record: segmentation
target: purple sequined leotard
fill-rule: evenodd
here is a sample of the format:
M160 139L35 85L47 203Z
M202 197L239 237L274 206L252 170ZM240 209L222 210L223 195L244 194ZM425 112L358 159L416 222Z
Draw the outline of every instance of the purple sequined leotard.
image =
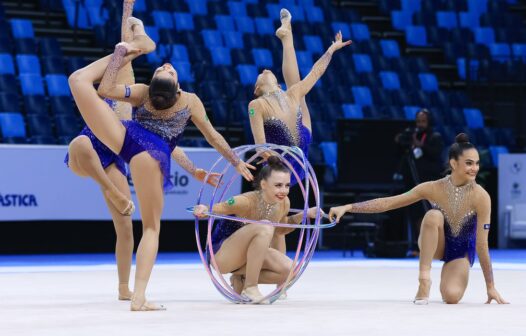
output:
M298 108L296 120L296 130L297 138L296 140L291 131L283 121L274 117L266 119L263 124L266 141L273 144L288 146L296 146L300 148L306 157L308 157L309 147L312 141L311 131L302 123L302 114L301 109ZM302 180L306 174L300 164L293 158L286 154L286 159L290 162ZM291 177L291 185L294 185L298 182L293 174Z
M124 160L114 153L105 145L99 140L88 126L85 126L81 131L78 136L83 135L89 138L92 144L93 148L97 154L102 166L105 170L109 166L114 163L120 172L124 175L126 175L126 171L125 164ZM114 111L116 107L116 101L109 99L103 99ZM69 154L66 154L64 161L69 168Z

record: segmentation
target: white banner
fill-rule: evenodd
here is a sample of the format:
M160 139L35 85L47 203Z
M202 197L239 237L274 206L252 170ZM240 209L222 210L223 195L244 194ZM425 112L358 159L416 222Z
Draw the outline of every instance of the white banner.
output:
M64 163L64 158L67 152L67 146L0 145L0 221L27 220L112 220L98 186L92 179L79 177L69 170ZM202 184L181 168L176 162L172 160L171 171L171 179L175 187L165 194L163 220L188 220L194 217L184 209L195 204ZM209 170L219 157L219 153L212 148L182 148L197 167ZM241 178L235 178L225 197L241 193ZM139 205L135 196L133 185L130 185L137 210L132 218L140 219ZM206 186L204 196L210 196L213 187ZM230 169L231 173L235 173L235 169Z
M498 189L499 201L499 235L498 244L499 248L503 248L508 247L509 240L508 237L508 224L511 219L509 210L517 204L526 204L526 154L499 154L499 161L498 169L499 179L498 181L499 185Z

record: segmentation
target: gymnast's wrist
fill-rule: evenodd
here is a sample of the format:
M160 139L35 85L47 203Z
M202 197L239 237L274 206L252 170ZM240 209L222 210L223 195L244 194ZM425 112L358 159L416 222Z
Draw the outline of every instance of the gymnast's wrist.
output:
M351 204L347 204L345 208L345 211L350 213L351 212L352 212L353 205Z

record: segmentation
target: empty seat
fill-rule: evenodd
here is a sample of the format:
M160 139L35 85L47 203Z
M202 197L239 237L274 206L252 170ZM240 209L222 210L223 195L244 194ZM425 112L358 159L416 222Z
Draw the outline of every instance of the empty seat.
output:
M323 12L321 8L313 6L307 6L309 7L304 7L305 9L306 17L308 22L311 23L321 23L325 22ZM297 16L296 15L295 17L293 13L293 15L295 21ZM345 37L343 38L349 38L347 37L343 36ZM303 7L298 7L301 8Z
M324 53L324 49L322 41L320 37L319 36L315 36L307 35L308 36L303 36L303 40L305 44L307 51L309 51L313 53L323 54Z
M427 37L425 27L421 26L408 26L406 29L406 41L409 45L420 46L427 46Z
M19 74L34 74L41 75L41 68L39 58L35 55L16 55L16 58Z
M154 10L151 15L152 15L155 25L159 28L163 28L172 29L174 28L174 24L171 13L167 11Z
M511 50L509 45L505 43L494 43L489 45L490 54L493 59L500 62L505 62L510 60L511 58Z
M403 11L396 11L396 10L391 12L391 21L394 28L398 30L405 30L406 27L412 25L412 20L411 15L409 12Z
M449 29L453 29L457 27L457 15L455 12L449 11L439 11L436 13L437 25L439 27Z
M354 54L353 56L353 60L356 72L359 73L367 72L371 72L373 71L371 59L370 59L369 55L363 54Z
M23 97L24 102L25 112L28 115L46 115L47 117L48 113L47 106L45 97L41 95L27 95Z
M12 112L14 113L0 113L0 129L1 133L4 138L26 138L26 133L24 120L21 114Z
M343 114L344 118L349 119L363 119L364 117L363 111L361 105L351 104L343 104L342 106Z
M49 98L50 106L52 114L57 115L75 115L75 114L71 97L67 96L52 96L50 97Z
M431 73L420 73L418 76L419 78L422 90L427 91L438 91L438 83L437 79L435 75Z
M275 33L275 28L272 20L267 18L255 18L254 23L255 21L256 32L260 35L274 35Z
M244 48L243 36L240 32L230 31L222 31L223 39L227 48L236 48L240 49Z
M48 92L50 96L67 96L67 97L71 96L70 87L69 89L68 80L66 76L62 74L47 74L45 78L47 85Z
M2 53L1 55L0 53L0 75L9 74L14 75L15 73L15 69L13 59L11 55L9 54Z
M175 25L176 30L178 31L182 31L189 30L191 31L195 29L192 15L188 13L184 13L176 12L173 14Z
M3 92L18 94L16 83L16 80L13 74L1 74L0 72L0 91Z
M206 15L208 14L207 1L205 0L192 0L186 2L188 6L190 13L194 14L195 15Z
M42 81L42 77L38 75L34 74L21 74L19 77L23 95L44 95L44 87Z
M64 61L61 56L49 56L41 58L42 64L42 66L45 74L62 74L66 73L64 65Z
M229 11L231 16L236 17L246 17L247 15L246 4L242 2L236 1L228 1L227 4Z
M210 30L206 29L208 30L204 30L201 32L202 38L203 36L204 45L209 48L216 47L221 47L223 46L222 37L220 32L216 30Z
M39 114L27 115L27 122L29 131L32 136L54 136L52 125L50 118L46 115Z
M379 73L382 84L383 87L388 90L399 90L400 88L400 81L397 73L390 71L383 71Z
M191 65L190 63L186 62L173 62L173 66L176 70L178 75L178 80L182 83L193 83L195 80L192 72Z
M387 58L399 58L400 56L400 52L399 47L397 41L393 40L381 40L380 43L383 55Z
M213 47L209 49L212 56L212 63L215 65L228 65L228 66L232 65L232 61L230 51L230 49L223 47Z
M373 105L372 96L370 91L368 87L360 86L353 86L351 90L353 94L354 100L355 103L361 106L371 106Z
M27 38L34 39L35 37L32 23L30 20L24 19L12 19L11 21L10 19L12 33L14 38L17 39L23 39Z
M359 23L352 23L351 26L352 36L353 40L359 41L368 40L370 39L370 33L367 25Z
M252 54L254 61L255 65L260 68L271 68L273 67L273 63L272 54L269 49L257 48L252 50Z
M478 109L472 108L468 108L463 110L464 116L467 123L467 126L471 128L483 128L484 126L484 119L480 110Z
M39 39L39 51L40 55L45 56L62 56L62 52L61 47L57 39L55 38L43 38Z
M5 92L0 92L0 112L19 112L20 110L18 98L18 95L13 93Z
M478 27L474 29L475 41L475 42L480 44L489 45L493 43L495 43L495 34L493 28L489 27Z
M236 24L237 30L242 33L254 34L255 32L255 28L254 21L252 18L246 17L235 17L234 19Z
M236 67L236 69L238 72L240 80L241 85L254 85L257 78L258 74L257 68L253 65L243 64L241 64Z
M75 116L71 115L56 115L55 118L55 124L58 136L66 136L73 137L77 135L80 130L80 126L78 120Z
M234 20L232 16L224 15L217 15L214 17L215 23L216 21L216 26L218 30L224 33L227 32L231 32L236 30L234 24Z
M489 148L493 164L496 167L498 167L499 160L499 156L502 154L506 154L510 152L509 151L507 147L503 146L490 146Z

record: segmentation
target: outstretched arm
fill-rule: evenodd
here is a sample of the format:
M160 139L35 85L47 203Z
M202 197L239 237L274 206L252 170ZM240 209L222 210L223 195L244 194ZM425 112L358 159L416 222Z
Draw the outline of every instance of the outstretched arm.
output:
M240 217L247 211L248 207L252 206L248 198L244 195L238 195L228 199L227 201L215 204L212 209L213 213L225 215L234 215ZM208 212L208 206L200 204L194 208L194 213L197 217L202 218L206 217L205 212Z
M304 79L290 87L287 92L293 99L299 103L304 96L309 92L325 72L328 67L332 58L333 53L338 50L352 43L352 41L343 42L341 32L337 33L335 39L335 40L332 44L327 50L313 66L313 67L309 73Z
M207 183L213 186L217 186L221 174L216 173L212 173L208 174L208 171L200 168L196 168L195 164L190 160L186 154L180 147L176 147L172 152L172 157L178 164L195 178L199 181L204 181L205 177L208 175Z
M375 199L363 202L349 204L342 206L331 208L329 215L330 220L334 220L335 217L338 223L340 219L346 212L355 213L379 213L407 206L423 199L430 199L434 182L425 182L415 187L406 193L395 196L380 198Z
M491 200L489 194L479 186L480 189L476 199L477 224L476 243L476 248L480 264L482 269L486 284L488 299L486 303L490 303L493 300L500 304L507 303L500 295L495 288L491 261L490 258L488 244L488 238L490 226L491 212Z
M248 110L250 125L255 144L266 144L266 137L264 131L264 127L263 108L258 100L253 100L249 103ZM265 151L258 154L264 159L262 160L266 160L273 154L269 151Z
M212 125L206 114L205 109L200 99L193 93L189 104L191 115L191 120L202 133L209 144L213 146L224 158L230 162L243 177L249 181L253 180L253 176L248 169L250 166L253 170L255 168L243 162L231 148L222 135L218 133Z

